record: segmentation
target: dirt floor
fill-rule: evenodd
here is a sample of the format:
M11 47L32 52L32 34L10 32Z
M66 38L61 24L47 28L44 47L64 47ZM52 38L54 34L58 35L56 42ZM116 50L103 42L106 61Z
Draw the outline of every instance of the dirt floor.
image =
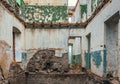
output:
M120 84L116 79L111 79L101 78L93 74L89 71L88 72L85 68L81 68L80 64L76 64L71 66L68 65L67 54L63 54L65 55L62 57L55 57L55 52L50 50L39 50L41 51L37 51L30 60L27 65L27 69L25 71L21 69L19 65L16 63L12 63L10 69L9 79L8 80L9 84ZM2 83L0 83L0 84L4 84Z

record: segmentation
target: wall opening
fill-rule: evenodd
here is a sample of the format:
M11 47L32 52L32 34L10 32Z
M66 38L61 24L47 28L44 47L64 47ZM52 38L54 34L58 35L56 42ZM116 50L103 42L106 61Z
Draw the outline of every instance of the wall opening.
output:
M119 49L118 40L119 42L118 37L118 26L119 20L118 16L119 18L119 13L117 13L115 14L105 22L105 32L106 30L105 35L105 41L107 54L106 58L107 58L106 62L107 60L107 73L112 75L112 76L116 77L118 72L118 66L119 62L118 64Z
M73 59L75 64L80 64L81 62L81 37L77 36L74 38L73 48L74 52L73 53L74 59Z
M69 51L68 49L69 53L68 55L70 56L71 62L70 62L73 66L80 65L81 61L81 57L82 53L81 55L82 50L81 47L81 41L82 43L81 38L80 36L70 36L68 39L68 45ZM72 51L71 49L72 47ZM71 56L72 54L72 58ZM71 54L70 55L70 53L71 53Z
M13 27L13 60L17 62L21 62L21 34L20 30L15 27Z
M70 44L69 42L68 47L68 64L72 64L72 60L73 50L73 44Z
M91 34L89 34L86 36L87 40L87 47L86 60L86 68L89 69L91 68Z

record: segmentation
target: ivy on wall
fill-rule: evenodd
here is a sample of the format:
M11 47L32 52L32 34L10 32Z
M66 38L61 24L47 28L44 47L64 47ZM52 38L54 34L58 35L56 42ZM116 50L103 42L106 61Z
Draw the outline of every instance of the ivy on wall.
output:
M86 13L87 15L87 4L82 4L80 5L81 9L81 18L83 18L83 14Z
M103 0L98 0L97 2L98 6L102 1Z
M21 0L16 0L16 4L17 2L20 6L21 4Z
M22 5L26 5L25 4L23 0L7 0L9 4L13 7L15 7L15 5L19 5L19 7L24 6Z
M63 22L67 21L68 16L67 11L67 6L40 6L30 5L26 5L23 0L7 0L10 5L16 10L16 13L20 14L23 18L24 19L29 22L29 21L32 22Z
M21 0L21 6L20 4L21 10L21 14L20 14L23 18L24 20L24 17L23 17L25 14L24 10L25 12L26 9L26 5L23 0L22 2Z
M21 15L23 15L23 12L19 12L22 11L26 10L25 9L25 4L23 0L7 0L10 5L16 10L16 14L17 13ZM20 14L20 13L21 13L22 14Z
M39 6L30 5L26 6L26 8L24 12L25 16L24 14L24 18L27 20L25 21L38 22L62 22L67 21L68 14L67 13L67 6Z
M7 0L10 5L14 8L15 8L16 1L14 0Z
M91 0L91 10L92 12L97 8L95 7L99 6L99 4L104 0Z

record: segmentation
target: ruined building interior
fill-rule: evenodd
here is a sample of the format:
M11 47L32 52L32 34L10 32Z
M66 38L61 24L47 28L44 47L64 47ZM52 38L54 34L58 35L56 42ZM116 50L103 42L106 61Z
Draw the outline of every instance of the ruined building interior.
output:
M120 39L119 41L120 35L120 0L0 0L0 84L120 84Z

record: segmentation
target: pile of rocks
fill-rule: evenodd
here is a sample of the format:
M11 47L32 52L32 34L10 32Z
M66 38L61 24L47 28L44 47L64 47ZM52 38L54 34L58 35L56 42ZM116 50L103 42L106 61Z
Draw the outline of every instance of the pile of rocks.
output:
M27 70L30 72L37 72L52 73L63 73L68 71L68 66L67 55L65 55L62 57L55 57L55 52L52 50L40 50L36 52L30 60L28 64L27 65Z
M9 71L9 77L13 77L22 72L23 71L20 65L15 62L14 62L12 63L11 63Z
M20 65L15 62L14 62L10 64L9 73L8 79L8 83L6 84L17 84L16 78L20 75L19 74L23 72L22 67L21 69Z
M3 73L3 71L0 65L0 84L5 84L5 79Z

